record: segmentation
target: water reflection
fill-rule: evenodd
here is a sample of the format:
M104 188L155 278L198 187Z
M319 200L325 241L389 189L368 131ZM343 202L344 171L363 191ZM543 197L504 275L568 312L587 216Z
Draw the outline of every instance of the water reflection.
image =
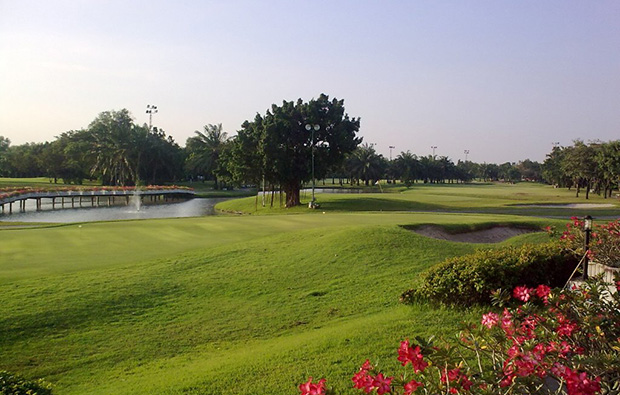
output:
M41 211L36 211L34 200L27 200L26 213L19 213L14 210L12 214L0 214L0 221L13 222L29 222L62 223L136 219L169 218L215 215L214 205L222 201L228 200L228 198L195 198L190 200L180 201L175 203L155 204L141 204L138 210L136 205L103 207L61 208L56 202L56 210L52 208L51 199L43 199Z

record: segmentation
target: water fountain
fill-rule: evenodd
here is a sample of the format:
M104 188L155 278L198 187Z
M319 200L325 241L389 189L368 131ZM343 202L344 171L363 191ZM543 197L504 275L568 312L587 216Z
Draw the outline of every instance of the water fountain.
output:
M130 204L135 208L135 211L140 211L141 209L142 202L140 192L140 190L136 188L130 200Z

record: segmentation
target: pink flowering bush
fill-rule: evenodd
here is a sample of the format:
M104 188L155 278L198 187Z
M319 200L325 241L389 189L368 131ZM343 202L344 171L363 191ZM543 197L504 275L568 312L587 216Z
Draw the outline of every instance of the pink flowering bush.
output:
M600 224L594 223L590 239L590 243L589 258L594 260L602 264L613 267L620 267L620 219L606 223ZM584 221L576 217L572 217L570 222L566 224L566 229L560 234L560 243L566 248L574 252L576 255L581 256L585 253L585 240ZM548 226L547 231L553 236L557 235L556 230Z
M494 293L493 300L498 309L483 314L480 323L466 325L455 342L436 342L416 338L415 344L406 339L401 342L395 356L403 367L402 373L391 375L383 372L366 360L352 379L352 388L367 394L557 394L580 395L620 393L620 297L618 293L609 293L608 285L599 278L591 278L578 289L552 290L546 285L535 287L517 286L512 293L498 291ZM300 387L301 395L328 394L325 379L314 385L311 379ZM620 276L616 276L613 286L620 292Z

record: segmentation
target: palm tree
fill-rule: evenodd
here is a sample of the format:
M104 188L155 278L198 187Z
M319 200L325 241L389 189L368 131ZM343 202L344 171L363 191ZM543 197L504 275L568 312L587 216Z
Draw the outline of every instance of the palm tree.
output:
M356 148L349 157L347 161L347 168L351 175L351 179L364 180L366 186L368 186L371 181L375 181L381 179L383 175L386 166L385 161L382 156L377 154L372 146L364 144Z
M124 109L120 111L107 111L100 114L89 126L90 152L95 158L90 174L101 173L104 184L121 185L134 184L139 180L136 173L137 165L134 158L134 147L133 141L134 127L133 122L128 111Z
M402 152L399 156L395 158L394 162L395 172L395 176L404 182L408 188L420 175L420 164L416 155L411 153L410 150L406 152Z
M186 145L188 156L186 162L186 167L190 173L203 175L215 181L214 189L218 189L218 181L217 172L220 153L228 139L227 133L222 130L222 124L213 125L209 124L204 126L204 132L195 131L196 136L188 138Z

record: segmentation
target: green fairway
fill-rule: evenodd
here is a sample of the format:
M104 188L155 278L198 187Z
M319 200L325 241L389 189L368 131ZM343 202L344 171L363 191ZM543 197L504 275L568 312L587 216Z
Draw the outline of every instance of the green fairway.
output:
M576 192L535 183L520 183L518 184L415 184L410 189L393 187L381 193L377 187L375 193L346 194L322 193L317 189L316 198L321 207L316 212L385 211L473 212L537 216L554 216L567 218L574 215L581 216L589 214L601 217L620 216L620 201L616 198L604 198L594 194L590 194L590 199L585 200L583 192L579 198L574 197ZM225 211L257 214L308 213L307 204L312 198L308 192L302 196L302 206L288 209L279 206L279 196L275 196L273 207L271 207L271 194L266 200L266 207L262 207L261 200L253 197L220 203L217 208ZM568 204L589 205L575 208L563 208L559 206ZM552 207L530 207L548 205Z
M0 267L1 338L0 367L31 376L45 377L55 383L57 393L202 393L264 393L269 394L296 393L296 385L308 375L324 375L348 389L348 377L366 357L391 359L399 340L406 336L453 333L461 319L473 313L420 306L411 308L398 304L398 296L420 271L446 257L474 251L475 245L444 242L423 237L397 226L430 223L534 222L516 217L480 215L359 213L260 217L246 216L79 224L47 228L0 230L3 246ZM545 239L545 234L523 236L522 240Z
M481 311L441 308L425 305L403 306L397 300L402 291L409 288L422 271L448 257L470 253L476 249L548 240L544 232L522 235L495 245L480 245L434 240L407 230L421 224L439 224L451 229L484 228L497 223L541 228L549 224L564 225L562 220L502 214L506 212L531 213L514 206L519 203L584 203L556 189L526 184L515 187L508 185L418 185L401 193L336 195L320 194L321 209L254 208L254 197L221 203L218 207L230 211L247 211L254 215L231 215L197 218L147 220L22 227L0 226L0 367L32 378L43 377L55 384L56 394L297 394L297 385L311 377L324 377L343 390L351 387L350 378L366 358L381 362L386 369L397 370L396 351L399 341L406 337L439 335L454 336L462 319L474 319ZM617 207L593 211L613 216ZM573 215L571 210L561 209L563 217Z

